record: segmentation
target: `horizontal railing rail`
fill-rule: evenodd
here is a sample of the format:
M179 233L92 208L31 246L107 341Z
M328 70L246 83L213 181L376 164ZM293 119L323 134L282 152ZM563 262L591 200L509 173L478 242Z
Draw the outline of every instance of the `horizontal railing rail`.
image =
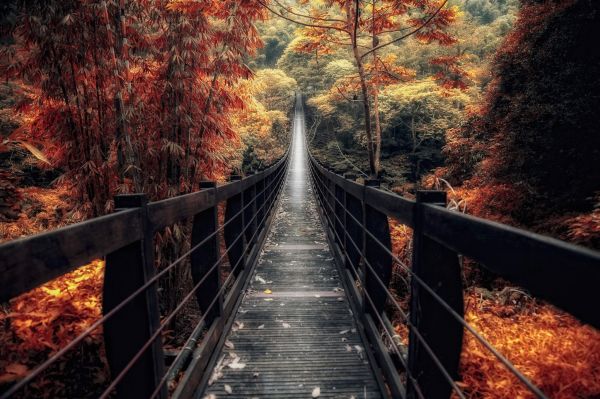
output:
M73 340L0 395L1 399L8 398L24 389L65 355L101 327L111 378L101 397L167 397L167 383L175 387L171 397L192 397L194 383L201 379L210 358L237 303L262 247L278 196L282 188L289 162L289 148L282 158L264 170L244 178L233 176L228 183L201 182L201 191L150 203L143 194L115 196L115 213L44 233L0 244L0 301L4 302L99 258L106 259L102 299L103 315ZM156 270L154 259L154 235L166 226L192 219L190 249L166 267ZM167 369L161 335L174 318L194 296L201 311L201 319ZM183 264L189 265L192 278L192 288L170 314L160 315L157 286L159 279ZM223 282L219 268L227 259L231 269ZM222 203L225 209L223 222L219 222L218 209ZM224 247L218 242L224 238Z
M342 270L350 296L361 311L362 322L393 397L448 398L452 390L459 397L465 397L458 384L458 364L462 348L463 330L471 334L502 363L537 397L546 398L545 394L526 377L505 357L463 319L464 303L459 255L466 256L502 277L523 287L536 296L545 299L595 327L600 329L600 314L595 308L597 297L594 288L600 281L600 253L537 234L446 209L446 193L436 191L418 191L416 201L380 189L377 181L365 179L363 184L356 182L353 175L340 176L326 169L310 154L309 159L311 175L323 219L336 259ZM389 217L413 229L412 263L409 267L392 251ZM410 308L404 310L389 288L393 265L398 265L410 278ZM387 314L388 304L409 328L408 347L399 342ZM405 382L400 378L399 369L405 373ZM382 335L388 342L387 346L382 340Z

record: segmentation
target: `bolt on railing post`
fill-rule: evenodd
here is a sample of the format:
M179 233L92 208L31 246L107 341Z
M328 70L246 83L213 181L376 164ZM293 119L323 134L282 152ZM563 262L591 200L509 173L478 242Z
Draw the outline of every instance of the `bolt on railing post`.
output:
M388 251L391 251L391 239L388 219L387 215L377 210L365 202L363 214L363 224L366 230L364 233L364 253L365 259L383 283L387 287L391 278L392 272L392 258ZM365 289L368 293L373 303L373 306L365 300L365 310L369 313L373 312L382 313L384 309L387 297L386 293L373 275L372 271L365 267ZM366 179L364 183L366 187L380 188L380 181L376 179ZM380 243L385 247L383 249Z
M461 275L457 254L423 234L424 212L424 204L446 206L446 193L442 191L417 191L413 232L413 246L412 271L417 276L460 315L463 316L463 297ZM463 329L461 324L428 292L423 287L414 277L411 282L410 317L411 324L415 327L451 377L458 380L458 369L462 345ZM409 337L409 351L408 366L412 376L416 379L423 397L437 399L447 399L451 392L451 386L411 327ZM408 398L419 397L410 379L407 384Z
M243 236L239 236L243 234L244 220L244 216L242 211L243 203L242 192L229 198L226 203L225 220L226 225L224 229L224 238L226 246L229 250L228 255L229 262L232 268L239 263L241 264L233 271L236 277L242 272L245 265L245 251L245 241ZM229 182L239 182L241 179L241 175L230 175Z
M106 256L102 304L103 313L107 314L125 299L155 275L153 232L149 226L146 206L148 201L145 193L115 196L115 211L134 208L139 208L143 233L143 238L111 253ZM113 377L119 374L160 326L160 313L158 304L157 283L149 286L144 293L139 295L104 323L103 330L107 360ZM164 374L164 357L161 339L156 339L118 384L115 393L117 398L150 397ZM166 388L160 391L160 397L167 397Z
M219 250L218 235L213 233L217 232L218 224L218 209L216 201L214 206L204 210L194 216L193 220L192 229L191 246L193 247L209 237L212 237L191 254L191 272L194 285L196 285L209 271L216 263L219 258ZM207 315L205 319L206 324L210 325L216 317L220 316L223 312L223 294L221 293L216 304L209 309L209 306L216 296L220 289L220 271L218 265L208 276L196 292L196 298L202 313ZM200 189L212 189L214 194L216 187L216 183L212 181L204 181L200 183Z

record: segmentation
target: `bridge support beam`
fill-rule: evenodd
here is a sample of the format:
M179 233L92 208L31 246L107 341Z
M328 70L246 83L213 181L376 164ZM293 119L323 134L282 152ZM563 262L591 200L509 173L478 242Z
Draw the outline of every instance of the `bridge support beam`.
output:
M462 317L463 313L463 296L460 265L457 254L422 233L423 213L423 204L446 205L446 193L442 191L418 191L417 198L413 238L413 250L412 269L415 275L419 277L421 283L413 277L411 284L410 321L420 336L411 327L409 337L409 349L408 368L424 397L434 399L446 399L450 397L451 387L447 379L441 372L439 366L429 352L433 352L452 379L458 380L458 371L463 335L463 326L423 287L423 283L429 287L456 312ZM408 398L417 398L421 396L416 391L417 387L408 378L407 385ZM422 341L426 342L429 349L425 347Z
M225 243L228 250L228 256L229 262L232 268L239 264L239 266L233 272L236 277L242 272L245 264L245 243L243 235L244 221L244 216L242 211L243 207L243 195L240 191L240 193L229 198L226 202L224 236ZM228 181L241 181L241 175L231 175Z
M254 217L256 213L256 187L257 186L253 185L247 189L243 193L243 207L245 208L244 213L244 224L246 240L248 249L250 250L254 244L252 240L253 240L254 234L257 228L257 218ZM248 176L254 175L254 172L248 172Z
M364 253L365 261L369 264L383 284L387 288L391 279L393 262L389 251L391 251L391 242L388 216L365 203L363 214L364 215L363 224L365 226L364 237ZM365 288L374 304L372 306L368 300L364 302L365 312L370 313L375 312L381 314L384 310L387 298L387 294L381 285L376 279L371 270L365 266ZM379 188L380 184L380 180L369 179L365 181L365 186Z
M346 230L344 247L346 251L346 255L344 261L346 268L351 271L355 268L358 273L360 270L359 263L362 257L361 253L363 246L363 237L362 228L357 221L363 221L363 208L360 200L346 191L345 194L345 204L347 212L345 214L345 222ZM362 279L362 276L355 275L354 279Z
M148 225L147 210L147 198L145 194L133 194L115 196L115 211L139 207L144 233L144 238L117 250L107 255L103 291L103 314L108 313L155 275L153 233ZM121 372L156 331L160 324L160 316L158 304L157 283L151 285L142 293L126 305L104 324L104 337L107 359L113 379ZM115 398L150 397L164 374L164 357L160 335L125 375L116 387ZM167 398L166 385L161 391L159 397Z
M210 269L215 265L219 258L219 252L218 235L214 234L218 228L217 209L217 205L203 211L195 215L193 220L191 246L192 248L205 240L207 240L204 244L200 245L191 255L191 272L194 286L209 273L207 278L196 291L196 297L202 313L208 315L205 319L205 324L210 325L216 317L220 316L223 312L223 293L220 294L216 303L209 309L210 305L215 298L220 288L219 266L215 267L212 271ZM205 181L200 183L200 189L216 189L216 183L211 181Z

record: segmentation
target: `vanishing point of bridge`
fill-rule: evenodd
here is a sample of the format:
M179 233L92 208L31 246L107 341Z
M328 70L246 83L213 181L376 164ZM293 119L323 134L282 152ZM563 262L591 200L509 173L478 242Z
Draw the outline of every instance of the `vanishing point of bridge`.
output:
M538 398L548 397L502 354L464 320L461 257L468 257L487 269L563 309L596 328L600 328L596 294L600 276L600 253L447 209L445 192L421 190L414 201L379 188L379 181L367 179L358 183L353 175L340 176L322 167L306 149L302 97L297 95L292 144L284 156L272 166L244 177L233 175L228 183L203 182L198 192L149 203L143 194L115 196L116 213L0 245L0 302L4 302L100 257L106 261L102 300L103 315L76 338L1 393L0 399L30 396L29 385L49 373L60 373L59 360L101 329L110 376L104 388L88 396L104 398L316 398L432 398L467 397L460 384L459 362L464 334L470 334ZM191 233L188 251L169 265L157 271L154 258L154 234L175 223L187 224ZM188 267L192 282L181 303L170 314L160 314L157 282L177 267ZM175 351L164 351L162 336L175 317L190 301L196 301L202 316L183 346ZM389 224L391 218L413 229L412 260L408 266L392 251ZM402 305L389 289L393 266L402 270L408 281L409 305ZM409 331L407 338L398 336L394 324L403 323Z
M316 200L310 181L304 131L304 115L299 101L295 114L290 162L283 189L265 245L248 288L236 315L216 367L208 378L212 378L205 392L217 395L225 393L225 385L231 387L231 397L310 397L316 388L322 397L367 398L381 397L379 385L356 322L318 214ZM227 365L238 358L246 366L242 369L232 368Z

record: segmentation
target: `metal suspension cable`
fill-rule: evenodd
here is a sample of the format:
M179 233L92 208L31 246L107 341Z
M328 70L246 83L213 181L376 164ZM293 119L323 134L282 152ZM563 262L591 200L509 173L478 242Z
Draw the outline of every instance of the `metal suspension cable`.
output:
M25 377L0 396L0 399L6 399L18 391L33 380L65 354L80 343L101 325L111 318L126 305L133 300L184 259L200 247L205 244L223 229L230 223L237 218L251 205L255 203L256 197L260 195L276 181L285 168L277 172L276 179L273 179L252 201L247 204L238 212L216 230L178 258L172 263L154 276L130 295L122 301L101 318L96 321L68 344L36 368Z
M117 376L113 380L102 394L99 399L106 399L119 382L120 382L131 368L149 347L173 318L181 309L215 269L220 265L222 261L236 242L244 236L245 231L250 224L248 224L244 230L236 238L224 252L221 256L205 274L202 278L182 300L182 301L163 321L154 333L146 342L142 347ZM239 260L226 281L217 292L215 297L206 310L204 314L198 323L202 323L208 314L208 312L216 302L223 290L226 288L229 278L234 275L233 271L240 265ZM250 241L254 239L259 230L256 230L253 235ZM268 215L266 212L261 220L261 224ZM258 213L257 211L250 221L251 223L256 217ZM260 209L261 211L268 203L264 202ZM166 377L169 374L165 373Z
M462 325L511 372L531 391L540 398L545 399L549 398L534 384L525 376L504 356L471 326L455 311L428 285L378 239L359 221L350 213L347 210L339 200L333 195L334 200L340 204L344 210L345 214L349 215L372 239L406 271L447 311ZM326 188L330 195L332 190ZM359 250L360 254L363 251Z
M448 373L444 366L415 326L410 321L406 314L402 309L400 305L383 282L376 273L368 261L363 258L363 259L376 280L382 287L387 296L389 297L400 313L403 319L415 334L421 343L452 388L461 399L466 399L463 392ZM378 313L376 310L373 302L365 287L363 290L376 314ZM408 366L401 355L399 355L407 374L411 375ZM348 234L347 236L360 254L362 252L352 238ZM358 272L355 266L351 263L354 273L358 276ZM339 241L342 238L334 231L334 233ZM380 321L386 332L387 332L382 319ZM395 347L395 343L391 337L392 347ZM330 223L333 221L325 214ZM324 194L322 190L316 185L320 192ZM338 217L337 220L341 222Z
M349 159L342 151L338 141L337 138L334 138L335 143L337 148L339 152L347 163L350 164L350 165L364 176L368 178L369 176L364 172Z

